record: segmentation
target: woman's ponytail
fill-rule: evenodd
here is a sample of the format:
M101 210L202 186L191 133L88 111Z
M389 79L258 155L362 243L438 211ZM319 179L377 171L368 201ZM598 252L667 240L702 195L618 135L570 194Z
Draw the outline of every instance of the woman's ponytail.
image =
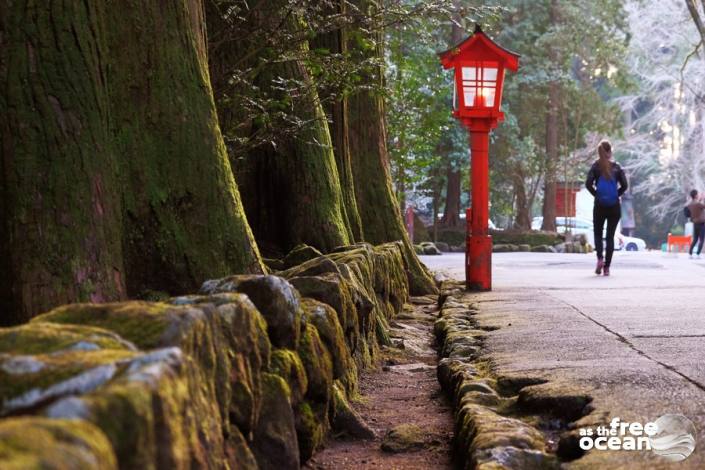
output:
M600 170L601 175L606 179L612 179L612 164L611 160L612 156L612 149L611 145L607 140L603 140L598 146L598 152L599 158L598 162Z

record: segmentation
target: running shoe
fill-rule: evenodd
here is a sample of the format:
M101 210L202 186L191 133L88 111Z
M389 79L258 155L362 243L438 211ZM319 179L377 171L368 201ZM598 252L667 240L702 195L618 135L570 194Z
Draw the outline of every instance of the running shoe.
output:
M604 263L602 259L598 259L595 271L596 274L598 275L602 274L603 266L604 268Z

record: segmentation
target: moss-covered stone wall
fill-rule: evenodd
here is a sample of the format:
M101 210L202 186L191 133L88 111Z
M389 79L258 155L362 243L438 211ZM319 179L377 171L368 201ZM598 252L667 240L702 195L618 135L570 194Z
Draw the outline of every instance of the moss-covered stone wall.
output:
M56 468L106 468L167 468L296 469L314 453L330 430L358 434L364 431L347 402L356 392L358 371L372 363L380 345L388 342L387 323L403 306L409 290L400 243L374 246L362 244L339 249L330 255L316 257L277 275L237 275L205 282L198 294L171 298L165 302L134 301L102 304L70 304L54 309L21 326L0 329L0 468L44 468L49 461ZM25 439L28 428L37 441Z

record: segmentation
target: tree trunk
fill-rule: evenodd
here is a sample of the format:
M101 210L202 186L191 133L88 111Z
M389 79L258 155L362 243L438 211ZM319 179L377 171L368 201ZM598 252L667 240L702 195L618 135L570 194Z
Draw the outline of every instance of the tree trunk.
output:
M351 233L351 242L363 241L363 234L360 217L357 206L352 171L348 132L349 108L347 96L342 96L326 105L325 110L330 122L330 133L341 187L343 202L343 216L346 224L349 228ZM317 36L311 45L328 49L333 54L347 54L348 47L347 29L342 28ZM346 14L346 0L338 0L331 14Z
M556 185L558 154L558 104L559 86L556 82L549 85L549 93L548 112L546 118L546 152L545 179L543 209L542 212L543 218L541 230L556 231L555 216L556 218Z
M447 169L447 186L445 210L442 219L442 224L447 227L456 227L460 226L460 207L461 185L461 173L460 169L455 169L450 162Z
M343 202L342 208L345 223L350 231L350 242L360 242L364 240L362 226L355 196L348 131L349 111L348 100L346 96L339 101L328 106L327 111L331 117L331 138L333 142L334 154L338 172Z
M516 229L526 230L530 230L531 228L530 206L523 174L518 170L514 176L514 188L516 199L516 216L514 224Z
M278 136L274 143L264 144L249 152L236 166L236 176L241 187L245 210L260 247L271 255L281 255L302 242L326 252L338 246L349 244L353 238L346 216L345 205L328 125L315 85L306 66L301 60L266 57L266 49L252 55L247 47L238 49L232 44L234 56L220 55L230 64L217 64L220 70L231 70L242 57L251 55L250 62L242 63L240 67L250 66L261 60L269 61L257 74L253 81L261 93L281 102L292 101L286 111L305 124L293 135ZM298 19L284 0L268 1L261 0L250 5L258 12L253 17L254 27L269 30L278 27L296 31ZM292 97L275 82L280 78L291 79L304 85L300 96ZM253 123L251 133L270 132L265 123ZM305 41L298 46L303 54L309 47ZM251 46L261 48L260 43Z
M419 295L436 292L436 288L429 273L416 257L405 229L396 199L393 193L387 152L383 102L381 96L373 91L365 90L356 93L350 97L350 144L355 190L365 241L375 244L398 240L403 242L408 275L412 294ZM374 38L377 47L370 51L358 51L363 54L382 57L382 35L378 33ZM355 0L351 2L364 11L374 8L374 3L370 0ZM376 76L364 77L368 84L380 86L382 78L381 70L377 70ZM359 41L350 41L350 48L360 47ZM356 32L361 35L368 34L362 31Z
M0 0L0 108L1 163L0 240L0 323L18 323L59 304L78 301L109 301L155 289L175 294L195 291L203 280L236 272L261 272L263 268L246 221L218 127L207 73L201 0L154 2L87 0L83 2L56 2L40 7L35 3Z
M218 124L208 72L202 0L178 0L166 2L121 1L112 3L110 15L121 20L109 22L107 38L110 47L111 85L116 145L124 187L125 233L124 247L129 293L135 295L145 288L179 294L195 291L204 280L237 272L263 272L258 251L246 220Z
M110 116L106 78L108 52L102 36L95 33L102 29L106 20L102 2L72 2L38 5L34 2L0 0L0 152L0 324L6 325L24 322L35 315L65 302L118 300L125 296L120 239L121 214L117 178L108 129Z
M555 221L556 211L556 185L559 144L559 115L560 84L557 80L548 84L548 108L546 116L546 153L544 197L542 212L543 218L541 229L547 231L556 231L556 225ZM555 26L558 20L558 9L557 0L551 0L550 10L549 12L551 25ZM549 56L554 62L558 61L557 53L554 45L549 52Z

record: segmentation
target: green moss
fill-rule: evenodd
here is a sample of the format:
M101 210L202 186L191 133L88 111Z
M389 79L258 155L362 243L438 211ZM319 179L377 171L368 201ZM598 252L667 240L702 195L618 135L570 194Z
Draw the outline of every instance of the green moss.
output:
M321 252L315 248L304 244L299 244L292 249L284 258L282 261L284 265L284 270L298 265L315 258L322 256Z
M78 420L62 420L37 417L7 418L0 422L0 461L4 470L19 470L47 468L62 470L81 468L90 468L98 470L117 470L116 458L109 441L101 431L89 423Z
M180 305L196 305L202 307L206 304L212 304L216 306L222 316L222 324L218 325L215 332L225 334L225 339L233 350L244 353L255 369L265 368L269 366L271 346L267 333L267 323L263 316L252 303L246 294L227 292L204 296L187 296L172 299L173 303Z
M82 397L90 415L89 419L103 430L113 444L121 468L215 468L225 457L223 439L227 432L211 387L205 386L197 364L186 355L177 368L163 367L158 369L150 368L148 379L128 376L123 376L97 391Z
M345 371L345 375L339 379L342 388L344 389L347 396L350 397L356 396L358 392L358 368L357 364L353 361L351 363L349 368Z
M40 371L25 373L9 373L4 370L0 370L0 401L4 404L10 400L34 389L44 390L53 385L69 379L100 365L113 364L119 361L133 358L140 353L126 350L98 350L96 351L74 351L56 355L52 354L31 356L30 359L44 365ZM7 358L3 361L11 361L13 358Z
M258 466L255 458L246 440L240 431L236 428L230 430L227 440L228 456L229 462L235 462L237 470L258 470Z
M177 306L160 303L133 302L99 305L75 305L59 308L43 316L35 321L54 322L87 323L111 329L145 349L157 347L178 346L198 364L192 380L198 382L202 393L207 393L219 408L220 425L227 429L231 421L245 433L249 433L254 427L261 408L260 371L269 366L271 348L266 331L266 324L261 315L243 294L221 294L213 297L195 296L174 300L188 305Z
M55 309L48 313L35 318L33 322L45 322L89 325L107 329L116 333L134 343L143 350L158 346L164 332L169 323L168 313L177 312L183 308L171 306L167 304L139 301L99 304L78 304L66 305Z
M310 459L313 454L321 445L329 429L329 425L326 406L324 405L304 401L297 406L294 412L296 423L296 429L299 446L300 456L302 463Z
M284 398L287 402L291 403L291 390L288 384L282 377L277 374L269 373L264 372L262 379L262 393L263 399L268 401L271 403L275 398L278 399Z
M257 427L254 432L254 438L251 446L260 468L296 468L299 463L299 455L293 411L291 405L291 392L285 381L279 375L263 372L262 377L263 403L262 413L258 421Z
M328 305L309 298L304 298L302 301L302 307L308 319L316 328L320 337L324 343L331 355L333 366L333 377L338 378L343 377L352 362L351 355L345 341L343 330L338 320L337 314L333 308Z
M389 332L389 325L384 315L376 315L376 326L375 330L377 342L381 345L386 346L391 346L392 344L391 338Z
M229 409L230 418L232 422L244 430L248 431L252 429L256 417L257 401L258 397L253 389L253 385L251 380L246 380L246 377L243 377L239 380L232 382L231 387L231 405Z
M332 402L333 406L332 412L334 417L339 414L344 413L348 413L350 410L350 405L348 401L348 397L347 392L337 381L333 388Z
M175 336L172 345L179 346L192 357L199 365L200 380L204 387L214 388L222 416L230 416L230 420L239 427L244 434L248 434L254 427L261 405L260 371L269 368L271 347L266 330L266 323L259 311L255 308L246 295L237 293L222 293L209 296L189 296L176 298L172 301L179 305L191 305L202 310L205 314L202 322L194 322L179 335Z
M228 294L195 297L195 303L207 311L217 304L217 315L214 311L206 315L210 326L200 334L191 334L187 345L183 340L180 345L194 357L201 365L200 370L205 384L215 384L217 398L222 407L223 416L229 416L244 434L248 434L254 427L260 412L262 399L261 392L261 371L269 369L271 349L264 318L244 294ZM200 359L202 355L207 358L209 354L213 354L214 365L210 366Z
M150 468L156 459L156 449L149 444L154 441L154 428L151 393L147 387L140 387L123 383L114 385L98 394L93 394L85 399L91 410L92 416L91 420L103 431L112 444L119 461L121 468Z
M301 339L298 351L298 354L303 364L308 380L308 390L305 396L311 400L324 403L328 403L332 389L333 377L333 367L331 357L329 352L322 342L316 329L312 324L307 324Z
M377 300L377 307L383 309L380 313L390 318L400 311L409 294L409 286L402 243L388 243L377 247L366 244L358 244L355 248L329 255L337 263L346 265L352 277L348 281L352 289L364 292L369 299Z
M299 403L308 390L308 381L303 364L297 353L294 351L282 349L277 349L272 353L271 364L271 371L284 379L290 387L293 403Z
M354 359L359 367L367 367L372 363L380 342L384 344L389 344L387 319L393 318L402 308L409 295L409 285L402 252L404 246L400 243L389 243L376 247L366 244L358 244L353 247L345 247L327 256L340 265L342 282L354 300L359 326L353 342L346 329L346 338ZM295 285L308 284L295 278L290 281ZM310 295L307 291L304 295Z
M361 333L360 315L366 315L366 311L371 307L372 303L364 292L358 296L358 306L356 306L350 287L351 283L338 273L326 273L315 276L304 276L289 278L290 282L300 293L304 297L308 297L319 301L331 306L337 314L338 322L343 330L346 341L351 351L354 351L357 336Z
M408 452L422 447L426 444L427 437L423 430L415 424L405 423L394 427L386 434L381 445L382 450L393 453Z
M104 329L82 325L62 325L54 323L37 321L22 326L0 329L0 353L25 354L46 354L63 350L75 346L80 342L91 343L102 349L127 349L127 345L117 335Z

